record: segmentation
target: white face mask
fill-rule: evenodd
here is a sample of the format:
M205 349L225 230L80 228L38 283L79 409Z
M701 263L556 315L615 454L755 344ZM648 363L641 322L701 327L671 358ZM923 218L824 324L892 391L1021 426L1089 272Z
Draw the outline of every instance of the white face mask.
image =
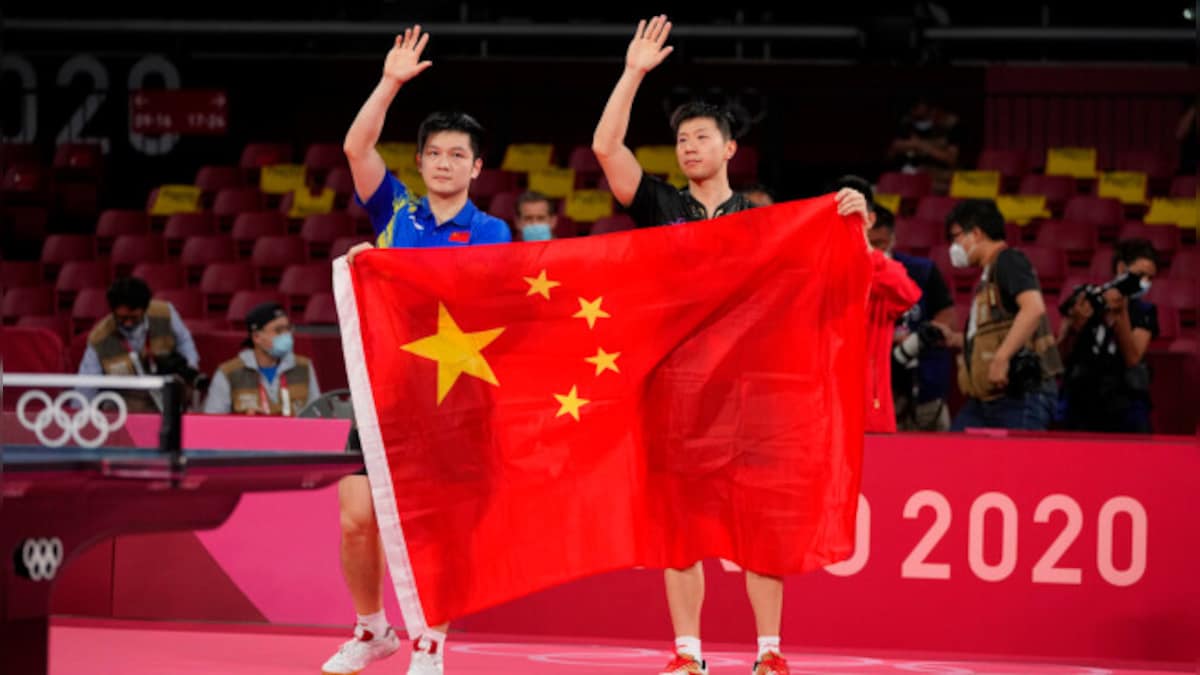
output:
M970 266L968 253L964 247L956 242L950 246L949 255L952 266L956 268L966 268Z

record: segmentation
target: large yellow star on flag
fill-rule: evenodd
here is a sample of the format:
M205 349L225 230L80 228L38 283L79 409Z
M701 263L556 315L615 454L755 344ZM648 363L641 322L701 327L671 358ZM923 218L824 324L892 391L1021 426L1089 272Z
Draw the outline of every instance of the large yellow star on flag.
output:
M555 417L562 416L569 413L576 421L580 421L580 416L579 412L581 407L590 403L587 399L578 398L577 386L572 386L568 395L562 395L554 394L555 399L560 403L560 408Z
M523 277L524 281L530 285L529 291L527 292L527 296L538 294L542 295L546 300L550 300L550 290L561 285L562 283L547 279L547 273L544 268L537 277Z
M621 356L621 353L606 353L602 348L598 348L598 352L596 356L585 358L585 362L592 364L596 366L596 376L600 375L607 370L620 373L619 369L616 364L616 359Z
M582 297L578 298L581 307L580 311L573 315L573 318L585 318L590 329L594 329L595 322L599 318L611 318L611 315L601 309L601 304L604 298L601 296L590 302L583 299Z
M504 327L469 333L463 332L443 304L439 303L437 334L401 346L403 350L438 363L437 387L437 404L441 403L460 376L465 373L496 386L500 384L481 351L505 331Z

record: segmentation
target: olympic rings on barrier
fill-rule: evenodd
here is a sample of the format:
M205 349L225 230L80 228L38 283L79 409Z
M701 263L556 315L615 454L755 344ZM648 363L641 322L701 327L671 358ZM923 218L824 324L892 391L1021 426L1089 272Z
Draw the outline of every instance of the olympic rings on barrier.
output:
M124 399L113 391L102 392L90 400L81 392L70 390L62 392L53 401L45 391L31 390L22 394L18 401L17 410L18 420L24 428L33 431L42 444L51 447L60 447L73 439L80 447L95 448L103 445L110 435L124 426L128 413ZM35 401L42 403L44 407L31 418L26 414L29 404ZM115 406L116 418L111 420L102 407L107 401ZM95 427L97 431L95 437L89 438L82 433L90 426ZM47 431L56 425L61 431L60 435L50 436ZM76 404L73 409L67 406L71 403Z

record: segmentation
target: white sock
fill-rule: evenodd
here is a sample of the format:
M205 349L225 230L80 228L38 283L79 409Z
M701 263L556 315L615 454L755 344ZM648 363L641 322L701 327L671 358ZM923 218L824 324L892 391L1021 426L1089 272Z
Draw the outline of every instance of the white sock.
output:
M689 636L681 636L676 638L675 643L675 648L677 653L691 656L697 661L702 661L701 642L700 638Z
M374 638L381 638L386 634L389 626L385 610L381 610L377 612L369 615L357 615L357 628L371 633Z
M769 652L773 652L777 654L781 654L780 645L780 636L759 636L757 641L758 643L758 654L756 660L761 660Z
M431 653L440 653L447 638L447 634L427 627L421 634L418 640L418 644L422 649Z

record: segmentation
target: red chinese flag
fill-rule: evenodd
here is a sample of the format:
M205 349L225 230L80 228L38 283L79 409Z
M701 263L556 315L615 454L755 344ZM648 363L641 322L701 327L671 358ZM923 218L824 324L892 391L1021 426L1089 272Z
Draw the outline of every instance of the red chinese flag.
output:
M387 559L410 633L567 581L632 566L683 568L702 558L721 557L760 573L779 575L805 572L844 559L851 553L862 453L864 353L869 266L860 220L839 218L831 195L683 225L556 241L448 249L371 250L357 257L352 273L342 259L335 264L335 284L349 379Z

